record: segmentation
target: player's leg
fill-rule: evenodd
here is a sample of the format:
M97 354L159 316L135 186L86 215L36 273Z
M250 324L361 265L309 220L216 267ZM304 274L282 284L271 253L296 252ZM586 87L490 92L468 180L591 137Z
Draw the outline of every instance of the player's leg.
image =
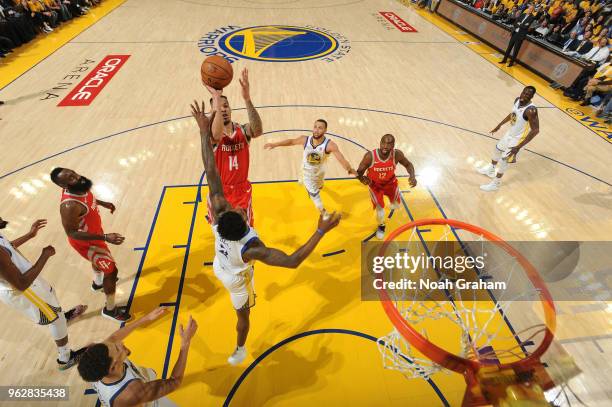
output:
M489 176L490 178L494 178L496 174L496 167L501 159L502 153L505 149L504 145L503 140L498 143L494 149L491 160L491 163L479 169L478 172L481 174Z
M508 154L504 154L500 160L496 176L487 184L481 185L480 189L484 191L490 192L498 190L501 185L501 180L508 167L509 159L513 159Z
M120 306L116 305L115 300L116 284L118 280L118 269L109 249L106 245L93 245L88 248L88 255L95 273L103 273L102 287L106 298L106 303L101 312L103 316L118 322L125 322L131 318L126 306Z
M304 185L308 193L311 200L317 209L322 215L326 216L326 211L321 197L320 192L323 186L323 177L318 178L308 177L304 176Z
M67 321L75 318L83 314L88 307L80 305L72 309L67 313L63 313L52 287L39 276L28 289L22 292L14 291L0 291L0 300L16 310L36 324L49 326L50 333L56 344L58 355L57 361L59 370L65 370L75 365L83 349L75 352L70 349L68 338L67 325Z
M384 194L381 188L371 185L368 187L370 195L371 201L376 214L377 228L376 233L376 237L380 239L384 238L385 231L386 225L385 227Z

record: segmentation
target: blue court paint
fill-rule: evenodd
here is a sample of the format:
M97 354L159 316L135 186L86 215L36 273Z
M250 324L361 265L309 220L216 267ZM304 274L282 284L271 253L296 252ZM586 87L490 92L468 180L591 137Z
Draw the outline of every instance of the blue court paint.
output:
M147 248L143 247L137 247L133 248L133 251L143 251Z
M345 250L343 249L340 250L323 254L322 257L327 257L337 255L345 252Z
M212 266L213 264L212 260L211 262L206 262L202 264L205 266Z
M162 307L167 307L176 306L176 302L166 302L164 303L160 303L159 306Z
M197 202L195 201L185 201L187 202L183 202L183 204L194 204Z
M182 244L180 245L173 245L172 247L175 249L186 248L187 246L186 244Z

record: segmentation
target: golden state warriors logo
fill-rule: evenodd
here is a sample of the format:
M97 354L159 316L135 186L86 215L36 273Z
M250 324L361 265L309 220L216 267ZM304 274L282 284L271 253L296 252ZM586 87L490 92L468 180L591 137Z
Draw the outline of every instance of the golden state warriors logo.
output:
M515 113L513 112L511 115L511 125L514 125L516 123L517 117Z
M296 62L317 59L321 59L327 62L332 62L346 55L350 49L350 42L342 35L319 27L307 26L301 27L282 25L267 25L243 28L234 26L224 27L207 34L198 43L201 52L207 55L220 55L232 62L238 59L247 59L268 62Z
M319 154L315 153L310 153L307 158L307 162L311 164L317 165L321 163L321 157Z

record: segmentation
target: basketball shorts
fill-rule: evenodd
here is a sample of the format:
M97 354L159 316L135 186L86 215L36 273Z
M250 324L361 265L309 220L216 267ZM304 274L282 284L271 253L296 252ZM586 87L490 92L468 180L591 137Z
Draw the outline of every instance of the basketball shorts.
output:
M400 195L398 183L397 179L382 185L381 184L371 183L369 186L369 191L374 210L377 206L383 208L385 207L384 198L385 195L388 198L391 205L395 206L400 204Z
M515 137L511 137L506 133L499 141L496 146L496 149L501 152L502 158L506 160L509 163L515 163L517 160L517 154L511 154L511 149L516 146L520 143L520 139Z
M238 310L246 308L252 308L255 304L254 277L254 271L253 267L250 267L241 273L237 274L228 273L219 267L214 267L214 272L216 276L223 284L230 294L230 298L234 309Z
M223 185L224 193L226 199L234 209L238 207L245 209L250 227L254 227L254 217L252 207L252 187L249 181L244 183L235 185ZM209 198L207 203L208 213L208 217L209 223L214 224L215 218Z
M84 258L90 262L94 271L106 274L110 274L116 271L116 264L106 243L102 241L88 241L69 239L70 245Z
M38 277L25 291L11 290L0 290L0 301L6 304L19 312L34 323L42 325L47 325L55 321L62 311L54 291L52 287L42 278Z
M303 184L307 191L311 196L316 196L320 191L323 187L324 181L324 174L320 174L319 176L312 176L306 173L304 173L302 178Z

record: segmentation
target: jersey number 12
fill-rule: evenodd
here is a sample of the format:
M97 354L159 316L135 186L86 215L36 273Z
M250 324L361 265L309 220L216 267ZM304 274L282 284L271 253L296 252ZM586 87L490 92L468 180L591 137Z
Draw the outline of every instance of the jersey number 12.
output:
M238 170L238 163L237 156L229 156L229 170L231 171L234 169Z

